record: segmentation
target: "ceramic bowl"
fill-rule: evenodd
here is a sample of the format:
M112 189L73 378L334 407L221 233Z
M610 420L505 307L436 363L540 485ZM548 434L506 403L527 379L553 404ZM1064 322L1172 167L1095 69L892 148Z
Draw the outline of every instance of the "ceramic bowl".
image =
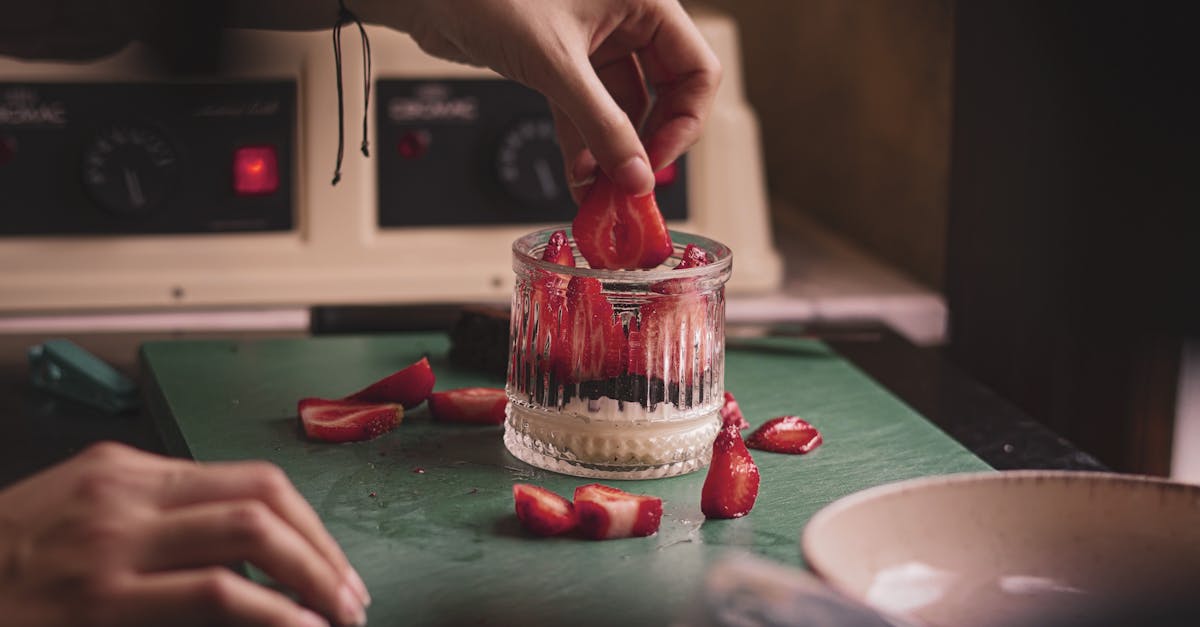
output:
M809 566L838 591L883 612L922 625L954 625L1094 624L1087 618L1127 608L1151 598L1181 601L1186 611L1194 611L1200 583L1200 487L1145 477L1102 473L1019 471L964 474L918 479L876 487L843 498L818 511L803 531L802 548Z

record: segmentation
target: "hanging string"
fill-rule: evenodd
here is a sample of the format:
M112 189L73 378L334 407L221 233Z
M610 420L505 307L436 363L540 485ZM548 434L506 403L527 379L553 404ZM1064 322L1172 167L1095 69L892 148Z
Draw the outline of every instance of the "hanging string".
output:
M342 66L341 33L343 26L352 23L356 24L360 33L362 50L364 105L362 124L362 137L361 150L364 156L369 157L368 126L368 113L370 98L371 60L370 42L362 22L346 5L344 0L339 0L339 9L338 18L332 31L338 111L338 144L334 175L331 184L335 185L341 180L341 167L344 155L344 100Z

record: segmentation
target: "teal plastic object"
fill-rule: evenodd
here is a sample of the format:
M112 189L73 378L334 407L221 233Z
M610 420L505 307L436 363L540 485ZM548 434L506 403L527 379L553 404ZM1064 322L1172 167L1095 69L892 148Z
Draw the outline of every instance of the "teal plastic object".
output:
M363 576L374 598L369 625L667 625L684 616L701 592L705 570L729 550L742 550L785 564L800 565L799 535L810 516L834 499L871 486L912 477L987 469L985 464L824 345L799 339L757 340L727 351L726 388L735 394L748 420L755 425L782 414L799 414L821 429L825 444L806 456L752 452L763 476L756 506L744 519L706 521L699 508L704 471L667 479L605 482L628 491L657 495L665 501L661 530L652 537L597 542L570 537L542 539L524 533L513 513L512 484L530 482L570 497L576 487L594 481L535 469L510 456L501 442L501 428L444 424L433 421L424 405L406 412L399 428L368 442L334 445L306 441L298 425L295 402L305 396L340 397L429 354L439 390L469 386L503 386L501 380L454 368L446 359L448 341L440 334L235 341L183 341L146 344L141 351L148 404L172 451L202 461L265 459L280 465L315 509Z
M31 381L34 386L45 391L81 402L111 414L116 414L136 409L140 404L137 385L110 365L71 341L63 339L54 339L29 348L28 353Z

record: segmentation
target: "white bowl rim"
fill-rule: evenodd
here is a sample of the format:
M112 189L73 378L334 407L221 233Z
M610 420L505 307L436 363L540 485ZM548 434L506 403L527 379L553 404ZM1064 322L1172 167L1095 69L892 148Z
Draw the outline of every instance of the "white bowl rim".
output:
M844 596L852 599L856 597L850 584L833 574L832 570L821 564L819 559L814 559L814 542L812 530L825 525L827 520L864 502L887 495L935 486L964 484L984 482L1004 482L1034 479L1155 485L1194 493L1200 499L1200 485L1175 481L1167 478L1145 475L1098 471L1044 470L992 470L920 477L883 484L846 495L826 505L810 518L801 535L801 550L805 563L817 576Z

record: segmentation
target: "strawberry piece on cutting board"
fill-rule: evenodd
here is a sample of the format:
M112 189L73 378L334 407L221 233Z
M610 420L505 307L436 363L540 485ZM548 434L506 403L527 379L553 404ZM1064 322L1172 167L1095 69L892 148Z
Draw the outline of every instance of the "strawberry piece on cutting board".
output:
M513 485L513 493L516 515L524 527L533 533L543 536L559 535L575 528L578 524L578 518L572 503L559 495L538 486L519 483Z
M435 419L442 421L494 425L498 425L504 423L507 398L505 390L500 388L468 387L431 393L428 400L430 410Z
M652 193L637 197L628 196L619 190L604 174L600 173L581 204L572 226L573 236L581 253L593 269L637 269L654 268L667 259L673 251L670 235Z
M402 421L403 409L398 403L374 403L314 398L305 398L298 402L298 411L305 434L309 439L337 443L372 439L395 428Z
M822 444L822 437L818 430L805 420L795 416L781 416L767 421L750 435L746 442L749 447L770 452L790 454L806 454Z
M366 387L342 399L353 402L380 403L398 403L406 409L410 409L424 401L431 393L435 384L435 377L427 358L423 358L413 364Z
M714 443L711 463L702 489L701 508L706 518L736 518L744 516L750 512L757 498L760 480L759 470L750 455L737 427L727 423L720 430Z
M632 494L603 484L588 484L577 488L574 494L574 504L579 520L579 528L583 534L592 539L609 539L648 536L658 531L662 515L662 500L658 497Z

